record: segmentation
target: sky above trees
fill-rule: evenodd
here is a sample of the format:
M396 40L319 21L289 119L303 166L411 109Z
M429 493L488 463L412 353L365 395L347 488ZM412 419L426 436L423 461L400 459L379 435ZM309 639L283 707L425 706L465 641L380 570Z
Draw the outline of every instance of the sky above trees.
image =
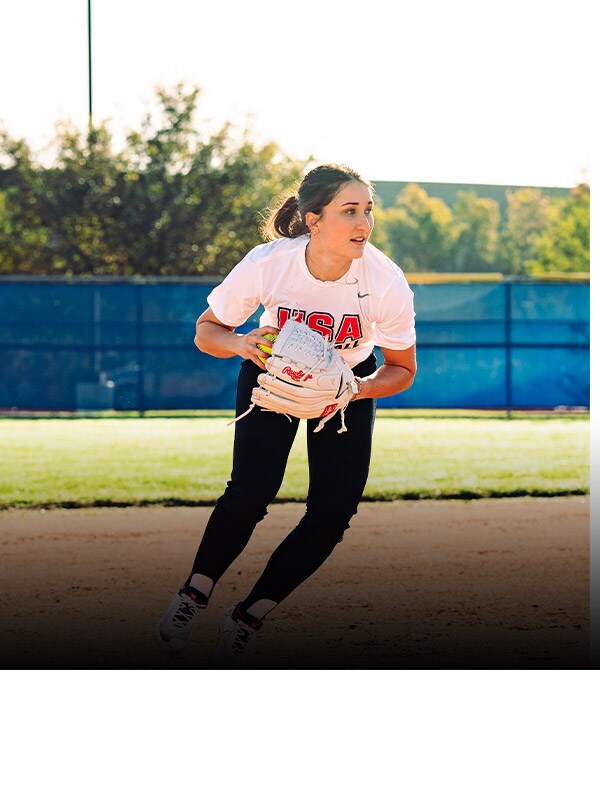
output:
M156 85L172 86L181 81L202 87L196 121L211 120L216 130L226 121L252 126L255 141L276 141L292 158L345 161L373 180L427 181L572 187L586 177L591 158L590 3L582 2L476 2L370 3L332 0L314 7L276 1L212 3L183 0L168 3L149 0L92 0L94 121L109 120L117 136L136 126L153 101ZM5 34L0 56L2 91L0 120L13 136L24 136L37 150L53 141L55 122L69 117L78 128L87 124L87 0L22 0L1 5L0 23Z

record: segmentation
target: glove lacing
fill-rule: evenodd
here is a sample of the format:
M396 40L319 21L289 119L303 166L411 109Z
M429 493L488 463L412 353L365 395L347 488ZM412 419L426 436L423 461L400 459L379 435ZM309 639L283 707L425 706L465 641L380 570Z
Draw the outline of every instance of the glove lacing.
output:
M347 432L347 428L345 422L345 411L351 400L353 395L356 393L351 381L345 381L346 389L350 388L350 395L344 405L338 408L320 420L319 425L315 428L314 433L320 432L323 428L326 422L333 418L338 411L340 412L341 422L341 426L337 432L338 434ZM325 352L311 369L315 368L317 364L324 360L334 348L334 342L326 342Z

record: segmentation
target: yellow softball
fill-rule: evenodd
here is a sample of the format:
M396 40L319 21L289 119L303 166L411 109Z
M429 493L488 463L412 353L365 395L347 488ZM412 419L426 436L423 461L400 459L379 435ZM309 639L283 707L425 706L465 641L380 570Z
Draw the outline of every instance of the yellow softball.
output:
M264 352L269 355L270 355L272 351L272 347L266 346L267 345L258 344L257 347ZM277 338L277 334L264 333L264 338L274 342ZM266 363L266 359L259 357L260 360L264 363Z

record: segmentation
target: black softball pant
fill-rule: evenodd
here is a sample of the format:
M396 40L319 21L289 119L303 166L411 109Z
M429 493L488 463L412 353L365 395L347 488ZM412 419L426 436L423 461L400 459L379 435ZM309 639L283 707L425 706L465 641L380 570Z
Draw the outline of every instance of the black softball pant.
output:
M305 514L297 526L273 552L264 571L244 603L247 608L257 600L268 599L279 603L319 568L342 539L351 518L356 512L368 475L376 403L371 398L350 403L346 410L347 433L337 434L341 421L339 413L327 423L319 433L313 433L320 420L307 420L307 439L309 474L309 487ZM245 547L255 527L267 515L267 506L273 501L282 483L288 458L299 424L298 419L255 408L252 412L236 423L232 473L224 494L219 498L207 524L190 576L195 573L206 575L216 583ZM236 412L238 416L248 409L260 370L252 361L244 361L241 366L237 389ZM361 378L371 374L376 370L376 357L372 355L352 370Z

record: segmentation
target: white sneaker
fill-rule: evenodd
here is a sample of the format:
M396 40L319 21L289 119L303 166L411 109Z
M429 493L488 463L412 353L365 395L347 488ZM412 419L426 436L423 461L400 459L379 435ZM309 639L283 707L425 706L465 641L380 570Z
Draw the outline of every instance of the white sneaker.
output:
M242 611L239 604L226 610L219 625L220 639L213 658L214 666L224 668L234 669L243 667L248 648L250 644L263 624L260 620Z
M186 646L193 627L199 618L200 614L206 607L208 601L204 595L191 587L184 586L174 595L169 606L155 628L155 637L157 642L162 649L171 654L180 653Z

